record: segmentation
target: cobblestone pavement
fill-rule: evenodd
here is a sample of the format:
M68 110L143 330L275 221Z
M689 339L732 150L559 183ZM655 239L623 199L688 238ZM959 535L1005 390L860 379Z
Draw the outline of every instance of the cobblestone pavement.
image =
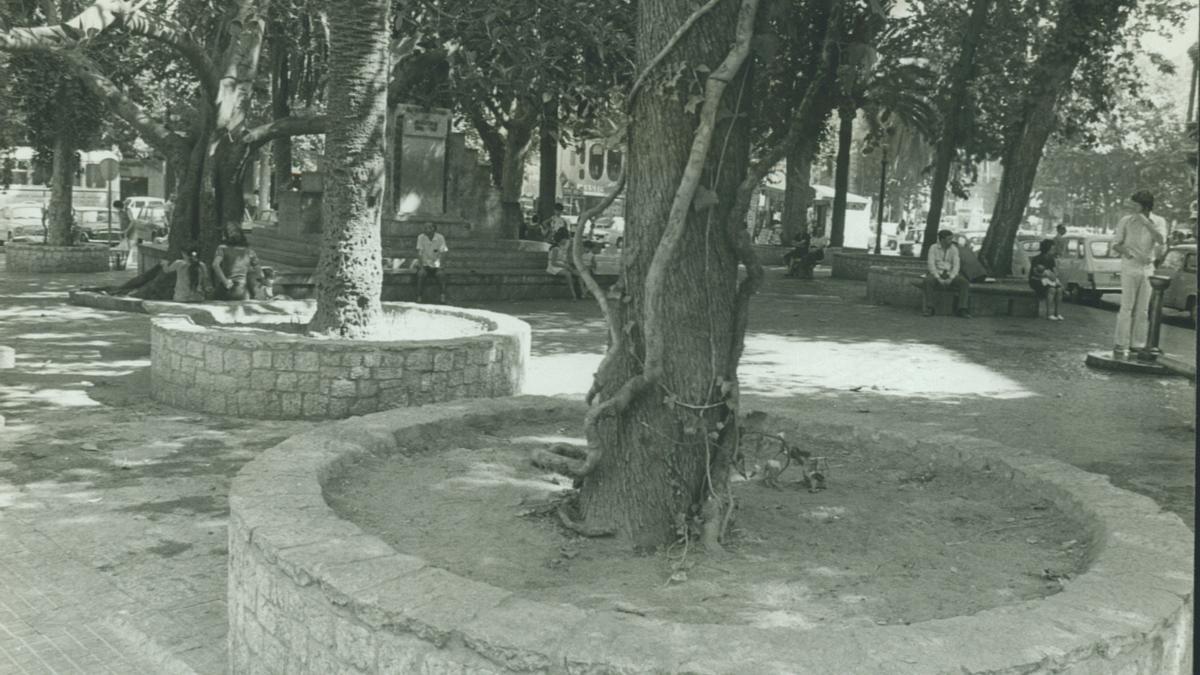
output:
M0 413L8 422L0 431L0 673L219 673L225 671L225 529L228 481L247 460L312 423L251 421L183 412L159 405L148 398L149 318L65 305L66 288L124 280L128 273L46 277L6 274L0 257L0 343L17 349L17 369L0 372ZM1111 309L1068 307L1066 323L1017 319L922 318L912 311L866 305L862 283L818 279L809 283L782 278L774 270L753 310L742 374L745 406L802 414L831 409L856 411L878 426L898 418L1032 448L1111 478L1116 484L1150 496L1194 525L1193 389L1181 379L1111 375L1087 370L1082 361L1085 351L1106 346L1114 317ZM547 301L484 305L528 320L534 327L529 393L578 395L586 389L605 342L599 312L591 303ZM1194 332L1175 319L1163 336L1167 351L1194 358Z

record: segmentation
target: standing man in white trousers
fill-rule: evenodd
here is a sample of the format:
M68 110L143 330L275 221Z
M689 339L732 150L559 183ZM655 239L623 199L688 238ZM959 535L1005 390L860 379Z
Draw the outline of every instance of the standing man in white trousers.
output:
M1137 351L1145 348L1148 330L1148 305L1151 289L1149 278L1154 273L1154 262L1158 248L1165 244L1167 227L1165 220L1160 216L1153 214L1154 196L1148 191L1140 190L1129 199L1136 211L1123 217L1117 225L1113 249L1122 256L1121 271L1122 292L1114 340L1114 358L1128 358L1130 347Z

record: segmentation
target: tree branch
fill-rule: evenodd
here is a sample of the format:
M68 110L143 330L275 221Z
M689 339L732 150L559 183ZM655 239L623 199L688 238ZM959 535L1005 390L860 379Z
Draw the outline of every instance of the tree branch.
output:
M148 0L98 0L69 20L50 26L12 28L0 33L0 51L21 51L70 48L92 38L115 24L123 24L129 31L161 42L174 49L195 68L203 86L210 89L216 85L215 70L203 47L188 36L182 29L167 21L147 16L140 11ZM57 12L47 13L50 20L57 21ZM45 3L53 8L53 2Z
M105 75L100 70L96 64L78 50L68 50L61 53L63 58L73 67L82 82L92 93L99 97L120 117L136 130L146 142L168 155L183 150L184 138L153 118Z
M593 220L612 204L625 186L628 172L623 170L617 183L598 205L582 213L577 222L572 244L572 260L582 280L597 302L610 332L610 348L614 349L620 340L620 327L615 324L604 291L595 280L591 272L583 262L582 253L583 234L589 222Z
M331 120L325 115L294 115L276 119L248 130L242 138L242 142L249 146L252 151L266 143L281 138L302 135L321 134L326 133Z

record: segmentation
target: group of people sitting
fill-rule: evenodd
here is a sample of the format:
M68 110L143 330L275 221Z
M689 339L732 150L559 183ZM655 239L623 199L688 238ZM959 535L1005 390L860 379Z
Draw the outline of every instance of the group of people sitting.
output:
M989 271L978 258L967 240L956 242L954 232L946 228L938 232L937 243L929 249L926 260L927 272L923 280L922 311L925 316L934 315L933 295L941 289L956 295L956 315L965 318L972 318L968 307L971 282L981 282L990 278ZM1029 260L1019 245L1014 246L1014 259L1013 266L1015 273L1024 275L1039 301L1046 306L1046 319L1060 321L1064 319L1059 312L1062 293L1062 286L1057 277L1056 260L1061 253L1059 242L1066 229L1061 227L1058 240L1045 239L1039 243L1039 253Z
M161 262L163 272L175 275L174 289L172 299L177 302L202 302L210 299L235 301L251 299L265 300L279 297L274 292L274 273L272 269L261 266L255 253L248 244L243 233L237 232L226 237L226 242L219 246L210 265L201 260L199 247L195 245L184 246L181 259Z

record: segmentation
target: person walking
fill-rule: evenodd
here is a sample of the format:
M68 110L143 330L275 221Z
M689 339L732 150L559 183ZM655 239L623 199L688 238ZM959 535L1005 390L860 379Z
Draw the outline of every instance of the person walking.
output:
M969 296L970 282L960 274L960 263L959 252L953 241L953 232L947 228L939 231L937 244L930 248L927 259L927 268L928 272L924 278L922 298L922 311L925 316L934 315L933 296L939 290L949 290L958 294L956 314L963 318L971 318L969 311Z
M440 289L440 303L446 303L446 283L445 276L441 274L442 258L448 250L444 236L437 232L436 223L429 222L426 227L426 231L418 235L417 242L417 302L423 302L423 285L426 276L438 282Z
M125 264L125 269L135 269L139 261L139 253L138 246L142 241L139 237L139 230L137 222L133 219L126 204L123 200L117 199L111 205L117 212L119 227L122 234L122 244L127 252Z
M1148 330L1148 305L1151 289L1149 278L1153 273L1159 247L1165 244L1167 227L1164 219L1153 213L1154 197L1149 191L1139 190L1129 200L1135 211L1121 218L1116 227L1112 249L1121 255L1121 295L1114 340L1114 359L1128 359L1131 348L1139 351L1145 348Z

